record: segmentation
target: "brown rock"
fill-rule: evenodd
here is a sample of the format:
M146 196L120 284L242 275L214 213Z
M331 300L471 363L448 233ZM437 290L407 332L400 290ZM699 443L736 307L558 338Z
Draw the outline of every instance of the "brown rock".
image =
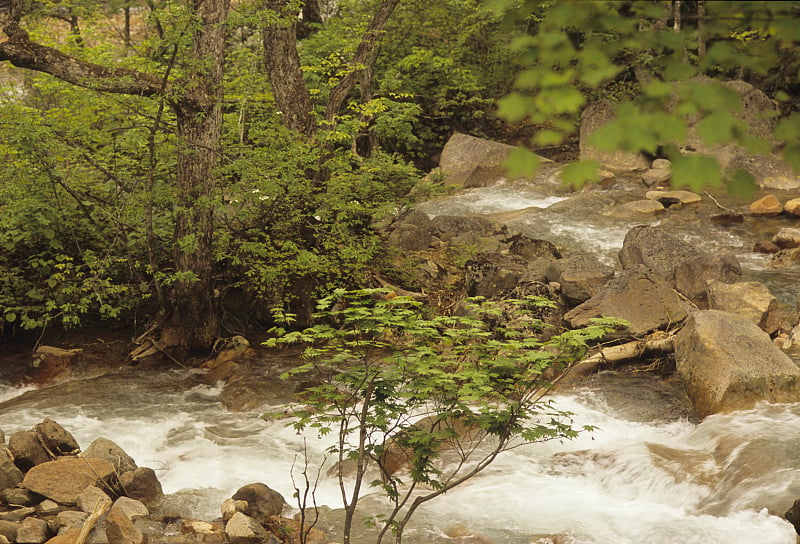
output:
M732 283L738 281L742 275L740 264L733 252L723 251L715 254L704 253L681 261L675 266L674 275L674 281L675 289L696 304L701 308L708 308L707 282L712 280L727 283Z
M47 522L41 519L33 517L28 517L21 522L17 533L16 543L21 544L42 544L50 538L51 532Z
M86 458L93 458L106 460L114 465L116 471L120 474L136 469L137 465L134 459L124 451L121 447L111 440L102 437L94 440L82 455Z
M47 541L46 544L75 544L77 541L81 533L81 528L72 528L61 534L55 536Z
M80 349L64 349L45 345L38 348L34 353L32 363L33 369L30 376L30 381L37 385L42 385L67 378L71 375L73 360L82 350Z
M23 480L23 473L12 460L3 447L0 451L0 490L8 490L12 489Z
M113 505L109 511L105 521L105 531L109 544L144 544L145 540L141 530L135 526L133 522L123 509Z
M782 227L779 231L773 238L772 241L781 249L787 249L800 247L800 228L794 228Z
M34 427L34 431L38 434L42 444L52 456L74 455L80 452L80 447L73 435L64 429L61 425L54 421L49 419L45 419Z
M159 504L164 496L162 487L153 469L145 467L140 467L134 470L124 473L120 478L120 482L128 497L140 501L149 508L153 508Z
M671 176L671 170L667 168L661 168L659 169L650 169L642 173L642 180L647 187L651 187L656 186L669 180Z
M748 319L770 335L780 329L780 306L777 300L765 286L757 282L741 282L728 284L713 281L708 284L709 309L716 309L739 315Z
M701 196L693 192L685 190L662 190L654 191L649 191L645 194L645 198L649 200L655 200L661 202L665 205L668 203L675 203L688 204L700 202L703 198Z
M50 461L51 457L40 441L38 434L32 430L23 430L13 433L9 439L8 449L14 457L15 464L24 472L36 465Z
M773 194L769 194L761 198L750 204L749 208L751 215L780 215L783 211L783 206L777 198Z
M771 402L800 402L800 369L779 349L774 346L769 336L745 317L716 310L704 310L693 312L684 327L675 337L676 369L686 384L688 393L699 415L703 417L715 413L751 408L757 402L763 400Z
M89 458L64 458L34 466L26 473L22 486L64 505L75 505L80 494L86 487L94 485L102 487L110 482L115 474L113 465L105 460Z
M241 500L246 501L248 505L244 513L261 523L265 523L272 516L279 516L285 504L285 501L281 494L273 490L263 483L252 483L242 487L231 497L236 501Z
M784 210L785 212L793 215L800 216L800 198L796 198L788 201L784 204Z
M263 527L255 520L240 512L236 512L230 520L225 524L225 534L229 544L263 544L269 541L269 535Z

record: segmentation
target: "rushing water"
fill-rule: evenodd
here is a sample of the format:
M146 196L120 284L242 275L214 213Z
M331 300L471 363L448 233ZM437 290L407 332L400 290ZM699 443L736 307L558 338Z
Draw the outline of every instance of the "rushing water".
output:
M536 444L505 453L484 473L422 509L409 536L408 542L447 542L443 531L459 523L500 543L548 542L542 535L557 535L560 543L595 544L795 544L795 530L781 516L800 493L800 404L776 405L762 404L751 410L693 421L682 388L654 376L602 373L589 385L554 397L558 407L575 413L575 425L594 425L598 429L571 441ZM83 448L100 435L116 441L143 466L154 467L168 497L163 508L209 520L218 517L220 502L243 484L262 481L293 500L292 472L297 475L307 456L312 475L321 465L328 442L296 433L286 420L265 421L256 413L229 413L218 403L219 389L198 383L191 371L152 372L125 370L113 374L59 385L43 390L0 390L0 427L7 435L50 417L71 431ZM565 247L594 250L612 261L630 225L598 218L565 222L546 210L563 198L509 185L475 191L428 205L427 213L500 213L528 209L514 218L514 227L528 234L553 240ZM797 295L797 277L767 273L758 257L749 253L749 241L723 230L699 241L708 246L735 248L754 276L761 274L788 299ZM341 500L334 480L323 474L333 462L326 462L316 496L317 503L337 508ZM367 509L383 507L377 497L366 496Z

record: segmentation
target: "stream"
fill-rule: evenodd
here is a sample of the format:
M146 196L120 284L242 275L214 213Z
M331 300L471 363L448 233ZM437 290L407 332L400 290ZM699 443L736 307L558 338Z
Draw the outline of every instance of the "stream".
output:
M553 396L557 407L574 412L575 425L594 425L598 429L571 441L534 444L505 453L486 472L423 508L404 541L412 543L454 542L443 533L457 523L500 544L555 543L564 544L796 544L796 530L781 516L800 494L800 404L761 404L751 410L711 416L697 423L681 385L672 378L607 371L579 387ZM322 476L315 494L317 503L337 508L341 501L335 480L324 475L333 461L322 462L331 439L299 434L284 420L266 421L259 412L230 413L218 401L220 388L201 384L194 370L147 371L124 369L103 376L59 384L45 389L0 387L0 427L7 435L30 427L49 416L72 433L84 449L98 436L116 441L139 465L154 468L168 496L160 509L208 520L219 517L219 504L245 483L264 482L292 502L292 475L302 468L305 450L312 475L322 465ZM565 197L510 185L475 190L431 203L424 208L429 214L472 213L509 216L509 228L576 250L592 250L611 262L632 222L591 217L561 223L547 208L559 205ZM706 247L735 248L747 276L765 281L782 300L795 302L799 275L796 269L780 273L765 271L762 257L750 253L746 229L721 229L701 236L691 227L682 234ZM366 508L382 508L378 496L366 496ZM370 542L367 528L361 541Z

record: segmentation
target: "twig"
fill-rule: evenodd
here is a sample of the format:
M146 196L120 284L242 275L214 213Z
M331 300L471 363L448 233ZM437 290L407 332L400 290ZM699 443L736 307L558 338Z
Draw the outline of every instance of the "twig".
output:
M85 544L88 538L90 533L99 520L109 507L110 503L100 500L98 500L93 510L84 523L80 533L75 542L75 544Z

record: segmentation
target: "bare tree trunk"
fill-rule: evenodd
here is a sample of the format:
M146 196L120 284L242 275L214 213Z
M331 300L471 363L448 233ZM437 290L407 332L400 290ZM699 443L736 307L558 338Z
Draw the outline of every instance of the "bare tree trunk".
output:
M400 0L383 0L372 20L366 32L358 46L351 62L353 68L338 84L332 91L326 109L326 120L331 121L338 114L346 98L366 70L371 70L377 57L378 47L380 43L385 26Z
M681 10L682 0L673 0L673 31L678 32L681 30L681 26L682 22L681 17Z
M316 122L313 115L313 106L303 76L297 51L297 36L296 32L297 20L296 14L286 12L288 0L266 0L266 7L277 12L282 17L279 23L265 26L262 34L265 56L265 65L275 99L283 124L289 128L305 135L312 135L316 130Z

